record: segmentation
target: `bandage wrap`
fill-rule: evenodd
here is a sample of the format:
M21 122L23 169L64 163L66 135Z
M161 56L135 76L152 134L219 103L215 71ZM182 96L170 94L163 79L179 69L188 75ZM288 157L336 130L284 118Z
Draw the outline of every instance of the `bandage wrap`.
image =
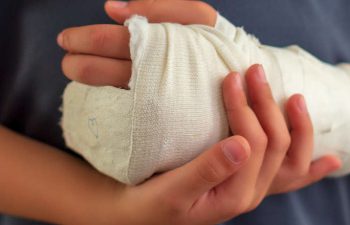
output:
M87 159L98 170L124 183L131 184L140 183L155 173L169 170L178 167L191 160L215 143L229 135L229 128L223 103L221 84L228 71L236 71L243 75L248 67L255 63L263 64L275 99L281 108L288 97L295 93L303 94L308 104L308 108L314 125L315 141L314 158L330 153L339 155L343 161L343 167L333 175L342 175L350 172L349 160L350 150L350 107L346 100L350 95L350 68L346 65L336 67L323 63L298 47L294 46L282 49L264 46L242 29L234 26L219 15L215 28L198 25L185 26L167 23L150 25L144 17L135 16L126 23L131 34L130 48L133 65L129 91L112 87L93 87L73 82L68 85L64 93L62 125L67 145Z

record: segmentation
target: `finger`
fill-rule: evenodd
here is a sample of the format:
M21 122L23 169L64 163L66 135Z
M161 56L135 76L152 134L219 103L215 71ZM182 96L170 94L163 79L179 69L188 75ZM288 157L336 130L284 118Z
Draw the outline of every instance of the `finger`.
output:
M230 73L225 79L223 83L223 94L226 112L228 117L229 123L231 129L234 134L239 134L243 136L247 139L250 144L259 142L259 139L263 139L264 133L256 116L252 110L249 106L242 86L242 82L239 73ZM261 141L265 143L265 140Z
M305 186L320 180L331 173L335 171L341 167L341 160L335 156L331 155L327 155L311 163L311 164L308 177L307 176L304 180Z
M289 191L293 191L312 184L319 181L324 178L331 173L337 170L341 167L341 161L335 156L331 155L327 155L311 163L310 169L308 175L299 180L298 180L294 183L291 184L288 188Z
M206 3L199 1L182 1L160 0L154 0L152 1L132 1L128 2L118 1L107 1L105 5L105 9L108 15L114 20L122 24L129 18L135 14L141 15L147 17L150 22L155 23L166 22L170 22L184 24L201 24L210 26L214 26L216 21L217 13L211 6Z
M299 180L307 176L309 172L311 161L313 146L313 132L312 123L307 111L307 110L303 96L296 94L289 99L286 104L286 109L291 129L291 137L292 141L286 157L278 173L275 178L274 182L269 191L271 194L275 193L279 193L287 188L291 185L294 185L295 182L291 182L291 180ZM286 187L285 188L285 183L292 183Z
M119 59L130 59L130 54L129 43L130 35L127 28L123 26L113 25L91 25L79 27L66 29L59 34L57 40L58 44L64 49L72 53L86 54L99 56L108 57Z
M256 64L249 68L246 74L246 78L249 96L252 107L258 119L268 138L268 144L263 163L261 168L256 190L258 195L264 196L268 190L270 185L278 171L285 157L291 141L290 135L285 120L281 111L274 99L270 88L267 82L265 74L262 66Z
M287 162L292 169L295 174L305 175L309 171L309 167L311 162L313 147L314 140L313 133L313 128L312 124L306 105L305 101L302 95L296 94L289 99L286 105L287 114L288 116L291 128L291 134L292 142L289 151L288 150Z
M232 73L225 78L223 85L223 91L225 106L230 127L233 133L245 137L250 145L252 150L252 154L248 163L244 167L244 169L235 174L235 178L222 187L223 189L228 188L232 196L236 196L242 193L232 187L240 186L247 187L246 190L250 195L255 188L256 182L260 169L267 143L267 138L257 118L254 113L248 105L242 85L239 74L235 73Z
M131 74L131 61L119 60L95 56L83 55L77 55L67 54L64 58L62 62L62 68L64 73L69 79L77 81L85 84L97 86L104 86L108 85L111 86L127 88L128 84Z
M205 193L209 191L216 186L221 183L237 171L247 160L250 154L250 149L249 145L245 139L238 136L234 136L218 143L209 150L205 151L204 153L193 161L171 172L173 177L168 179L172 184L171 192L177 193L190 203L192 203Z

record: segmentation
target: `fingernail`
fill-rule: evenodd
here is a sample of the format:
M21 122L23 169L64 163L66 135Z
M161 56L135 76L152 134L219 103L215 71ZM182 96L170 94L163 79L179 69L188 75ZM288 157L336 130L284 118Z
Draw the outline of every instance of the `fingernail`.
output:
M109 4L111 7L119 9L122 8L124 8L128 6L128 2L122 1L108 1L107 4Z
M243 89L242 84L242 83L241 79L240 74L236 73L233 74L234 78L234 84L237 88L242 89Z
M265 72L262 65L259 64L257 67L257 72L256 76L259 82L263 83L267 83L266 76L265 77Z
M297 101L297 107L301 113L307 113L307 109L304 97L302 96L300 96Z
M247 154L243 146L235 140L228 140L223 144L223 148L222 149L224 154L227 158L230 161L235 164L238 164L245 160L247 158Z
M60 47L63 48L63 36L62 32L58 35L57 40L57 42Z

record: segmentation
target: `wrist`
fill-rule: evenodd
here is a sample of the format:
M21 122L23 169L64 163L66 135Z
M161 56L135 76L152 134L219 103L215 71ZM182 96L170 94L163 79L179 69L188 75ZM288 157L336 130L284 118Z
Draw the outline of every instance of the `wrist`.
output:
M93 185L82 191L82 193L76 201L76 204L72 205L71 209L72 215L66 217L67 224L89 225L89 224L93 225L97 224L104 225L109 225L120 224L120 221L125 221L122 217L126 215L122 211L122 206L121 201L122 197L125 187L126 186L122 184L117 182L106 176L99 174L99 176L94 180Z

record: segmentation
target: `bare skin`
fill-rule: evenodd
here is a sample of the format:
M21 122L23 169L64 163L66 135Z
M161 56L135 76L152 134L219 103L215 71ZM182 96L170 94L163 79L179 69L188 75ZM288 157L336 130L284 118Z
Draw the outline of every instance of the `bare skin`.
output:
M254 65L247 72L246 77L248 96L242 91L238 73L230 73L223 82L223 94L231 129L236 135L219 142L195 159L184 166L152 178L137 186L125 186L97 172L86 163L52 147L15 133L0 126L0 212L42 220L59 224L209 224L218 223L254 209L267 195L296 190L319 180L340 167L340 161L333 156L326 156L314 162L311 161L312 141L312 126L302 96L296 95L290 98L286 106L290 127L290 132L276 104L273 100L268 84L261 79L264 75L263 69L258 65ZM102 83L118 85L122 83L117 75L111 75L108 79L103 76L90 83L98 85ZM80 29L76 28L69 35L80 34ZM105 58L101 53L89 52L89 54ZM74 56L88 54L77 50ZM252 107L247 104L247 97L254 103ZM275 118L267 117L267 113L275 115ZM107 83L109 78L114 82ZM83 75L81 81L86 82Z

